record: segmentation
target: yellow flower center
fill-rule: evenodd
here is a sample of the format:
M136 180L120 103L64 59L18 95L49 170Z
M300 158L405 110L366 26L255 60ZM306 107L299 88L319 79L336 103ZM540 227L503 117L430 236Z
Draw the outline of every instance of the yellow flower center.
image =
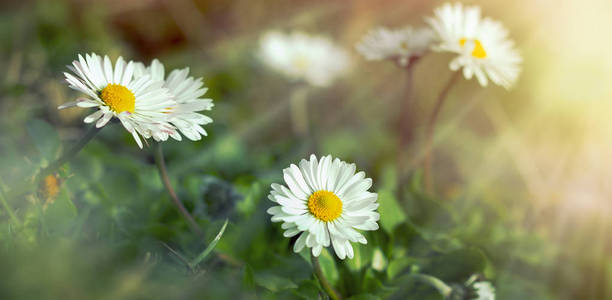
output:
M318 219L322 221L327 222L332 221L336 219L341 215L342 211L342 201L333 192L322 190L317 191L310 195L307 205L310 212Z
M135 109L135 97L133 93L127 88L121 85L117 84L108 84L100 93L100 97L104 102L104 103L110 107L110 109L117 113L120 113L125 111L133 113Z
M487 54L483 47L481 43L478 39L474 39L470 40L466 38L462 38L459 42L462 47L469 41L473 43L473 47L471 55L476 58L481 59L487 58Z

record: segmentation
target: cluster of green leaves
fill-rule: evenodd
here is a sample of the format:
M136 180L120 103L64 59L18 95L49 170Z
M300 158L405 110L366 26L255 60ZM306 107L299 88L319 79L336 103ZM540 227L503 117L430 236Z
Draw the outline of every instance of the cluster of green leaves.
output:
M181 294L225 297L246 296L313 299L324 292L312 274L308 249L297 255L292 252L292 240L283 238L280 226L271 223L265 211L271 204L266 198L270 182L280 180L280 171L270 180L263 176L232 174L224 176L225 166L248 162L241 156L246 152L245 145L233 139L217 138L208 151L190 156L181 144L170 144L167 151L170 170L179 194L206 232L204 239L191 232L172 205L161 184L149 154L135 156L131 149L111 149L106 143L120 134L112 127L106 130L71 163L60 171L60 192L54 201L48 201L40 190L27 196L22 203L12 202L22 223L15 223L2 211L5 228L0 236L3 242L1 261L12 264L23 263L34 255L39 268L48 268L71 282L71 293L97 293L103 298L123 292L125 297ZM409 185L398 187L395 168L388 166L383 168L375 186L379 194L380 230L367 233L368 245L355 245L355 257L342 262L330 250L324 250L320 259L324 274L343 296L358 299L392 298L397 299L442 299L442 295L433 287L416 279L411 275L422 273L433 275L449 283L462 284L474 273L495 277L498 272L490 261L502 253L489 256L485 252L493 250L486 239L476 238L483 232L481 227L465 230L473 223L461 218L474 216L457 214L461 211L423 193L417 173ZM62 147L55 129L44 121L34 120L29 123L26 130L35 151L27 157L30 174L20 174L21 178L31 178L38 168L57 158ZM29 289L38 283L25 278L34 270L15 266L6 269L11 280L4 281L9 296L27 296L40 297L50 290L58 296L65 288L54 280L45 280L39 289ZM122 284L134 286L116 286L115 274L126 274ZM256 164L242 166L244 172L257 172ZM402 202L395 198L399 187L406 196ZM28 286L29 291L23 295L18 287ZM187 166L180 163L182 157L190 158ZM222 225L225 217L231 221Z

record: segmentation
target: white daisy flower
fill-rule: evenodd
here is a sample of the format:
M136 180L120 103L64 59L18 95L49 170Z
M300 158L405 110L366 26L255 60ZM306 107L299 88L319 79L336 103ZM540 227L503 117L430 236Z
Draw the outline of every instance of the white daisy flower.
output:
M57 108L62 109L75 106L82 107L98 107L97 111L84 118L85 123L96 122L96 127L100 128L108 123L113 116L119 119L127 131L131 133L140 148L143 146L138 134L146 138L150 137L153 130L172 129L171 125L166 122L169 107L173 107L176 103L166 89L162 87L163 82L152 80L150 76L144 76L134 80L134 63L130 61L127 65L122 57L117 58L114 69L108 56L101 57L93 53L91 55L81 56L68 67L74 74L64 73L65 77L71 88L86 94L88 98L79 98L75 101L63 104Z
M475 6L464 7L459 3L452 4L446 3L434 11L435 16L426 19L436 34L438 41L433 49L437 51L445 51L458 54L450 63L450 69L455 71L463 68L463 74L466 79L471 79L474 74L481 86L486 86L489 79L495 83L506 88L511 87L517 79L520 72L521 56L515 49L513 41L508 38L508 32L502 24L489 18L481 18L480 8Z
M383 27L376 28L368 32L356 46L356 49L368 60L384 60L389 59L397 62L399 65L404 67L408 65L412 59L422 56L429 50L433 41L433 32L428 28L418 28L414 29L410 26L399 29L390 29Z
M179 69L171 71L167 77L165 77L165 69L163 64L155 58L148 67L139 62L135 63L134 78L139 78L143 76L149 76L154 80L158 80L163 82L163 87L168 89L173 98L176 102L176 105L169 108L168 116L168 121L185 136L189 139L195 141L200 140L202 136L206 136L207 132L202 126L213 122L212 118L197 112L207 110L211 110L214 105L212 99L201 97L207 92L208 88L204 87L203 79L189 76L189 68ZM153 137L158 141L165 141L170 136L175 139L180 141L182 139L180 134L175 130L158 130L153 132Z
M476 291L477 297L472 299L477 300L495 300L495 290L493 286L490 282L484 281L480 281L473 284L473 287Z
M260 44L259 57L266 65L275 70L294 80L302 80L312 85L321 87L330 85L333 80L347 72L351 64L348 53L343 49L337 46L328 39L318 36L312 36L299 32L288 34L275 31L265 34L261 39Z
M319 256L323 248L332 245L337 256L342 260L346 257L353 258L354 252L350 242L368 243L366 238L356 230L377 230L379 217L377 199L378 195L368 191L372 184L372 180L366 177L364 172L355 173L356 169L355 164L349 164L338 159L332 159L331 154L318 160L315 155L311 155L309 162L304 159L299 163L299 167L293 164L283 170L285 185L272 184L272 190L267 198L280 205L269 208L267 212L272 215L271 222L283 222L284 236L291 237L300 234L294 245L294 252L299 252L305 247L311 248L313 256Z

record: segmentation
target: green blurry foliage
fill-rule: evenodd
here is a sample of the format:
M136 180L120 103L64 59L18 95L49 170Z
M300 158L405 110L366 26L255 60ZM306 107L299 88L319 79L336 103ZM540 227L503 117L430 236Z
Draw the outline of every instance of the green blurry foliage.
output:
M6 195L29 180L88 128L82 122L85 108L57 112L56 106L77 96L61 82L61 74L78 53L93 51L142 61L158 55L170 68L188 66L196 77L202 76L216 105L210 115L216 122L205 127L210 134L201 141L165 142L164 150L173 186L202 229L205 236L194 235L170 201L155 168L150 146L140 151L119 123L108 124L90 144L58 172L60 192L51 204L39 194L39 187L31 186L29 195L6 199L21 220L16 224L0 206L0 299L325 299L324 291L312 274L308 250L293 254L294 239L284 238L279 224L272 224L266 211L273 203L267 199L271 183L282 181L282 169L312 153L333 155L357 164L374 182L373 190L379 194L380 230L365 233L368 245L354 244L355 258L340 261L330 249L324 249L319 259L325 275L346 299L443 299L435 288L413 279L410 274L428 273L450 284L461 284L472 274L482 274L496 285L499 299L565 299L576 298L604 299L602 293L585 288L587 280L576 275L584 269L603 272L593 261L568 259L555 266L563 250L521 224L519 216L530 206L518 197L469 190L435 196L423 192L420 169L413 169L405 182L397 183L397 104L405 95L396 66L360 65L369 72L357 72L330 88L312 91L308 109L311 122L309 139L292 136L286 103L295 85L264 69L253 54L258 37L267 28L299 25L311 30L336 34L341 28L336 20L351 17L344 4L324 1L299 1L295 4L276 1L274 18L265 17L270 10L252 1L195 1L204 14L198 29L207 38L205 46L194 41L169 5L122 6L115 2L46 0L7 5L0 15L1 76L0 123L0 191ZM150 26L142 20L145 15L169 25L164 34L137 30ZM478 149L478 137L453 130L466 149ZM407 156L412 156L420 141L417 134ZM227 218L228 224L218 242L213 242ZM447 66L431 66L437 77ZM610 275L611 261L606 255L605 272ZM372 74L383 74L382 79L372 80ZM452 178L453 164L444 178ZM504 205L505 196L516 205ZM421 113L424 105L418 104L414 110ZM418 95L427 103L427 92ZM130 31L125 26L125 20L131 20ZM203 253L205 258L190 264ZM423 117L415 113L415 123ZM276 107L280 114L269 114Z

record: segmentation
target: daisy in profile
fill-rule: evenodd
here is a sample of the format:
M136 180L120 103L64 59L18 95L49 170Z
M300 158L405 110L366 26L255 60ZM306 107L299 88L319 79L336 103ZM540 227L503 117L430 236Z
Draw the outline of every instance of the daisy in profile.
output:
M137 79L134 78L134 63L130 61L126 64L122 57L117 58L114 68L108 56L103 57L93 54L79 55L79 59L74 61L69 68L74 74L64 73L66 79L70 87L87 95L85 98L79 98L75 101L61 105L57 109L62 109L76 106L98 108L95 112L84 118L85 123L96 122L96 128L104 127L114 116L120 120L125 129L131 133L139 147L142 148L143 144L139 136L146 138L150 137L153 131L163 130L171 131L175 128L167 122L167 116L171 109L176 103L172 98L167 89L163 87L163 82L154 80L149 76L143 76Z
M430 17L426 20L435 32L437 40L433 47L434 50L439 51L455 53L456 57L450 62L449 68L454 71L462 69L465 79L471 79L474 75L482 86L486 86L489 80L508 89L512 86L519 76L522 58L515 48L513 41L508 38L508 32L502 24L489 18L482 18L480 8L475 6L464 7L461 3L452 4L447 3L434 10L434 17Z
M155 58L147 68L142 62L135 63L134 76L138 79L142 77L151 77L153 80L163 82L163 87L167 88L176 104L168 108L167 117L167 122L171 123L177 130L153 130L151 133L155 140L160 141L165 141L169 136L180 141L182 138L178 131L191 140L196 141L207 135L206 131L202 126L213 122L211 118L198 112L211 110L214 105L211 98L201 98L207 91L202 78L196 78L189 76L189 68L179 69L171 71L166 78L164 65Z
M364 172L355 173L356 169L355 164L349 164L338 159L334 159L329 155L318 160L315 155L311 155L310 160L303 159L298 166L293 164L283 170L285 185L272 184L272 190L268 197L272 201L279 205L268 209L268 213L272 215L271 222L283 222L282 226L285 237L299 236L294 245L294 252L299 252L305 247L311 248L312 255L317 258L324 247L332 246L337 256L342 260L346 257L353 258L354 254L351 242L366 244L367 240L358 230L377 230L379 217L378 211L377 194L368 191L372 184L372 180L366 177Z
M400 29L390 29L383 27L376 28L368 32L356 46L356 49L368 60L390 60L394 61L405 68L412 60L422 56L429 50L432 44L434 35L432 31L428 28L414 28L408 26Z
M343 49L338 47L328 39L318 36L313 36L300 32L295 32L291 34L285 34L277 31L273 31L264 35L260 41L259 58L269 67L283 74L293 80L301 80L313 86L322 87L330 85L336 78L346 73L350 66L350 61L348 53Z

